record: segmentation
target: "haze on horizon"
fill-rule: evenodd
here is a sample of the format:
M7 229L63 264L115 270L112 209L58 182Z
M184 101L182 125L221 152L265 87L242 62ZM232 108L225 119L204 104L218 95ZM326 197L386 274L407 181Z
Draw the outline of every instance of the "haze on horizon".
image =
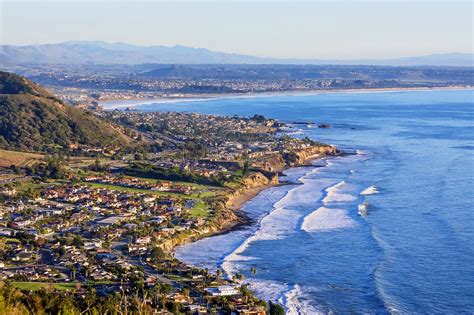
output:
M264 57L287 58L342 59L392 58L456 52L473 53L473 3L469 1L454 2L450 1L420 1L416 2L400 1L306 1L294 3L279 1L239 2L230 0L205 2L197 1L182 2L150 1L113 1L109 0L89 1L24 1L0 0L1 29L0 34L1 44L22 45L53 43L81 40L101 40L109 42L124 42L139 45L161 45L168 46L181 45L206 48L216 51L235 53Z

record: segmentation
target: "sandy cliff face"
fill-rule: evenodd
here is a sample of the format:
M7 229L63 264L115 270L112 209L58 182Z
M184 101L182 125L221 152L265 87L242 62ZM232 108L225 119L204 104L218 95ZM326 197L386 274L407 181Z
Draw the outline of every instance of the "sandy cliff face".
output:
M287 161L289 166L296 166L301 165L307 163L311 160L323 156L332 156L337 155L341 153L336 147L329 145L316 145L293 152L292 154L295 158L294 161Z
M243 179L241 187L227 194L225 203L225 207L231 208L235 208L236 201L240 198L245 197L250 191L261 188L266 186L278 184L278 173L265 172L265 174L258 172L253 172L248 176Z
M334 146L321 144L315 145L309 147L294 151L280 154L275 154L263 156L257 159L252 163L252 167L268 172L279 172L289 166L298 166L303 165L307 163L312 159L323 156L329 156L336 155L340 153Z
M281 170L286 166L286 162L281 154L274 154L270 155L264 156L254 161L253 160L252 167L254 168L263 170L269 172L277 172Z

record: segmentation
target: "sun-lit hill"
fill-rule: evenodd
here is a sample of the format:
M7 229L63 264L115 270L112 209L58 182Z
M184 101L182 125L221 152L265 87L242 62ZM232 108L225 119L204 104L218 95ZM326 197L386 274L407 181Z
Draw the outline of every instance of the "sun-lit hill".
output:
M80 145L96 147L120 146L130 143L131 139L126 136L114 125L97 117L93 113L67 105L40 86L23 77L8 72L0 72L0 148L12 150L49 152L56 148L67 148L72 145Z

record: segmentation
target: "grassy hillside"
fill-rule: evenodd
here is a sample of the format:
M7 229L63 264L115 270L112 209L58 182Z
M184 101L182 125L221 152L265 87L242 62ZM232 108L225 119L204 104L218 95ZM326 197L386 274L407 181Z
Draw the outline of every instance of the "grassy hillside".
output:
M41 87L22 77L11 73L0 72L0 148L25 151L41 151L45 152L68 148L72 144L99 147L124 146L132 141L115 126L98 118L90 112L68 106Z

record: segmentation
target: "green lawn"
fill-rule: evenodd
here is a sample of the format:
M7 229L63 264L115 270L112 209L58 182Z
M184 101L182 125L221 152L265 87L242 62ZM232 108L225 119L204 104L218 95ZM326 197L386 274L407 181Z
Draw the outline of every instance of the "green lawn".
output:
M197 192L190 195L191 196L195 198L200 198L213 197L215 196L217 192L215 191L200 191L202 192Z
M140 189L136 188L119 186L110 184L102 183L85 182L81 182L81 184L87 185L91 187L102 188L126 192L139 193L143 193L152 194L160 196L171 197L181 197L195 199L195 197L190 196L182 194L175 193L169 192L154 191L146 189Z
M51 283L43 282L12 282L12 286L13 285L18 288L24 290L30 290L34 291L39 290L42 288L48 288L50 284ZM76 283L54 283L54 288L61 291L70 290L75 290L76 288Z
M193 217L207 217L208 213L208 209L206 204L205 203L201 201L197 201L193 208L189 211L190 216Z

